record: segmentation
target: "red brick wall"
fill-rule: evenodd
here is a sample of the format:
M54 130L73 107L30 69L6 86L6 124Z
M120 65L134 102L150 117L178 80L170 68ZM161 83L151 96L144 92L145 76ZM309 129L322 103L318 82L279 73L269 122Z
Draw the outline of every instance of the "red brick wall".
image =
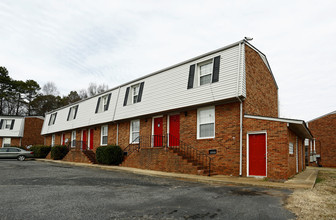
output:
M308 126L313 135L316 140L315 142L316 146L316 153L321 155L321 160L320 164L325 167L336 167L336 114L331 114L313 121L309 122Z
M278 91L276 85L270 72L265 64L257 52L252 49L248 46L245 46L246 78L246 99L244 102L244 111L246 114L266 116L273 117L278 117Z
M296 174L296 135L291 131L287 127L287 123L263 120L259 120L247 118L244 118L243 151L243 176L247 176L247 167L246 162L247 154L247 141L246 143L247 132L267 131L267 177L271 179L285 180L292 176ZM301 157L302 154L304 154L304 148L302 151L303 143L302 145L303 139L298 136L298 158L299 172L305 169L305 164L302 168L302 158L304 161L304 155ZM289 141L293 142L294 151L293 155L289 155Z
M239 103L231 103L215 106L215 139L197 139L197 109L187 111L187 115L186 117L183 111L180 115L180 139L187 144L196 148L208 155L210 149L216 149L218 154L210 155L213 159L214 170L217 174L232 175L239 176L239 116L240 110Z
M159 170L157 171L174 172L192 174L198 174L197 168L193 166L185 160L184 160L179 156L175 153L164 148L157 147L155 148L141 148L140 152L133 153L132 155L123 162L122 166L140 168L140 169Z
M20 139L22 138L19 138L11 137L11 146L21 146L20 143ZM0 140L0 147L2 147L3 137L1 137Z
M23 120L25 120L24 125L24 134L22 140L22 146L35 145L43 145L44 141L44 139L42 135L41 136L41 132L44 120L39 118L29 117L27 117Z

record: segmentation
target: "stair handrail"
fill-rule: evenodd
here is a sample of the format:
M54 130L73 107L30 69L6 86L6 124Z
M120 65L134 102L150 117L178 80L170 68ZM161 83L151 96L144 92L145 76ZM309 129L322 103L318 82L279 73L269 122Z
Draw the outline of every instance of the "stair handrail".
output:
M124 147L123 151L125 156L129 156L135 151L139 151L140 149L140 140L142 140L141 136L136 137L125 149Z
M201 165L203 170L208 170L208 176L212 175L211 174L211 164L212 158L208 155L202 152L198 149L194 147L189 145L182 141L178 138L168 133L167 135L169 138L168 137L169 143L169 145L168 147L173 149L177 149L187 155L184 156L194 157L190 159L193 159L197 161L195 162ZM171 145L170 140L175 137L175 141L178 141L179 145L180 146L170 146Z

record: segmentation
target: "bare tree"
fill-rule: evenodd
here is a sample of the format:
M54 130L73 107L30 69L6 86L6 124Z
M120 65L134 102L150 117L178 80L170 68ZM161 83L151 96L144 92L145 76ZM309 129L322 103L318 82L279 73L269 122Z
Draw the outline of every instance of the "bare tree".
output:
M54 82L50 82L50 81L48 82L43 86L42 91L44 95L51 95L58 96L60 93L56 86Z
M105 91L108 90L108 86L106 84L102 84L97 86L97 84L95 83L90 83L88 89L87 88L87 93L88 97L90 97L96 95Z
M82 89L78 91L78 93L81 99L85 99L88 98L87 90L83 89Z

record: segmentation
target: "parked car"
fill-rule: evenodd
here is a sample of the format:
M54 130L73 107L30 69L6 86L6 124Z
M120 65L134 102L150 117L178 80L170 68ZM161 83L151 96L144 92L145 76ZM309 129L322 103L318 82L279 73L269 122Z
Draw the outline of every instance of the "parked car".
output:
M16 159L20 161L24 161L27 158L31 158L34 156L34 152L32 151L27 151L19 148L13 147L2 147L4 148L0 148L0 159Z

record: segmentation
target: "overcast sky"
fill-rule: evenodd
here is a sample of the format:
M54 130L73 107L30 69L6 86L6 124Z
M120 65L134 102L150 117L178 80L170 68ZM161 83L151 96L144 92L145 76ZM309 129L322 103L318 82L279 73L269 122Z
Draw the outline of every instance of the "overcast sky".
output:
M9 71L11 77L18 80L35 79L41 86L49 81L55 82L61 93L66 96L71 90L87 88L89 82L106 83L110 88L144 75L240 40L245 36L254 37L252 44L264 53L267 57L279 87L280 107L280 116L308 120L329 112L336 110L336 46L334 42L336 35L336 1L268 1L200 1L194 0L144 1L130 1L126 0L114 1L92 1L44 0L38 1L0 0L0 66L5 66Z

